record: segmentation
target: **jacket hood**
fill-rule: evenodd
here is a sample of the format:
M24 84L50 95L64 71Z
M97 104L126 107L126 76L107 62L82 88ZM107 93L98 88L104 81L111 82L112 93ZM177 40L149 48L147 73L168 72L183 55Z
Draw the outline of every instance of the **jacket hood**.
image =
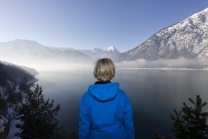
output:
M113 83L101 84L96 84L90 85L88 89L90 96L91 96L98 101L105 102L105 101L109 101L115 98L117 95L119 87L119 83L117 82Z

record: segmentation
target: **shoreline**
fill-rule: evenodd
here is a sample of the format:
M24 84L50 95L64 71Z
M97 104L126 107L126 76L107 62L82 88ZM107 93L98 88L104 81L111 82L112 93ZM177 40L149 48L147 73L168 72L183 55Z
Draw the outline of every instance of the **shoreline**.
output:
M34 84L34 83L39 81L39 79L35 78L31 80L26 83L26 84L30 86Z
M191 71L198 70L204 71L208 71L208 69L193 69L189 68L191 69L187 68L116 68L118 69L122 69L120 70L124 69L137 70L187 70Z

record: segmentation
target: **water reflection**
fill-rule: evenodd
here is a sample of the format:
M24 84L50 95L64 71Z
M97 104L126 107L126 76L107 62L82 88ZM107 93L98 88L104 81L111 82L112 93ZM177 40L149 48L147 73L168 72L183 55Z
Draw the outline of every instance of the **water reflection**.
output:
M181 107L183 102L187 102L189 105L188 99L189 97L195 99L195 95L200 95L203 101L208 102L208 97L207 93L208 87L208 71L195 71L153 70L140 70L136 69L132 70L118 69L116 73L116 77L112 81L120 81L120 86L127 94L132 102L134 115L134 119L136 131L136 138L147 138L149 139L154 138L152 133L158 130L162 135L166 135L171 133L171 126L172 122L170 119L170 113L173 113L173 109L176 108L178 111ZM96 80L93 76L92 70L78 70L76 71L54 71L49 72L43 71L38 75L39 83L43 88L43 92L46 98L54 99L56 104L61 104L61 109L58 116L60 124L64 125L66 130L73 131L71 130L78 131L78 121L79 103L82 95L87 89L89 84L93 84ZM208 105L206 109L208 112Z

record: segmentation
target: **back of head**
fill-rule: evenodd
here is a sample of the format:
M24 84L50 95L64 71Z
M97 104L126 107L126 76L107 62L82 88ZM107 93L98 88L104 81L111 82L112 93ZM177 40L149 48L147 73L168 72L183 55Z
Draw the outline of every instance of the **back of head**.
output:
M96 63L94 70L94 77L101 81L110 81L115 75L115 68L114 64L111 59L107 58L101 58L103 59L99 59Z

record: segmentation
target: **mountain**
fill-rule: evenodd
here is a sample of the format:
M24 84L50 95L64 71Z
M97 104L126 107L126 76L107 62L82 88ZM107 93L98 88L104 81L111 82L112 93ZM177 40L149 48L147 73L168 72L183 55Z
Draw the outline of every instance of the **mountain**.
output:
M81 52L88 56L89 57L93 60L97 60L97 59L101 58L101 57L105 52L105 51L99 48L95 48L92 50L84 50L78 49L77 51Z
M71 63L72 64L75 64L80 67L80 66L83 67L87 66L84 64L88 64L91 63L96 60L103 57L111 57L115 55L116 54L121 53L113 46L109 47L106 51L98 48L94 48L93 50L81 50L79 49L77 50L73 48L65 48L57 47L45 46L35 41L27 40L17 39L13 41L4 42L0 42L0 60L7 61L18 64L31 66L36 65L40 66L37 68L44 66L53 68L54 64L56 64L56 67L63 66L68 66L72 67Z
M111 58L112 57L116 54L117 54L121 53L113 46L111 46L106 50L104 50L99 48L95 48L92 50L82 50L78 49L77 51L81 52L88 56L89 57L93 60L96 60L102 58L107 57Z
M206 8L206 9L189 17L182 21L167 27L161 30L153 35L147 40L143 43L137 47L133 49L123 53L115 55L113 58L116 62L125 61L133 61L137 59L145 59L151 61L153 61L159 59L178 59L179 57L183 57L189 59L199 59L203 60L208 58L208 8Z
M74 48L64 47L51 47L53 46L49 47L55 50L61 51L65 51L70 50L71 51L75 51L75 49Z
M2 60L11 62L16 63L25 63L44 64L42 65L48 64L52 64L56 62L60 64L65 63L75 63L90 62L91 60L89 57L82 53L72 48L62 48L45 46L35 41L17 39L17 40L5 42L1 42L0 45L0 59Z
M0 54L5 57L15 56L26 57L30 57L35 56L40 58L41 57L49 57L55 54L57 51L54 50L40 44L34 41L27 40L23 40L17 39L17 40L5 42L1 42L0 45Z
M174 24L165 28L154 34L142 44L127 52L121 53L113 46L109 47L106 51L98 48L91 50L77 50L73 48L62 48L45 46L34 41L26 40L17 40L6 42L0 43L0 59L2 60L9 61L15 63L14 61L23 61L23 63L34 63L39 64L40 62L45 65L51 63L53 66L54 62L61 64L76 63L88 63L103 57L107 57L112 58L115 62L128 61L134 61L138 59L144 59L150 61L154 61L160 59L177 59L183 57L189 59L199 59L203 60L208 59L208 8L191 16L180 22Z
M102 57L105 58L103 57L110 58L117 54L121 54L120 53L114 46L110 46L105 52Z

